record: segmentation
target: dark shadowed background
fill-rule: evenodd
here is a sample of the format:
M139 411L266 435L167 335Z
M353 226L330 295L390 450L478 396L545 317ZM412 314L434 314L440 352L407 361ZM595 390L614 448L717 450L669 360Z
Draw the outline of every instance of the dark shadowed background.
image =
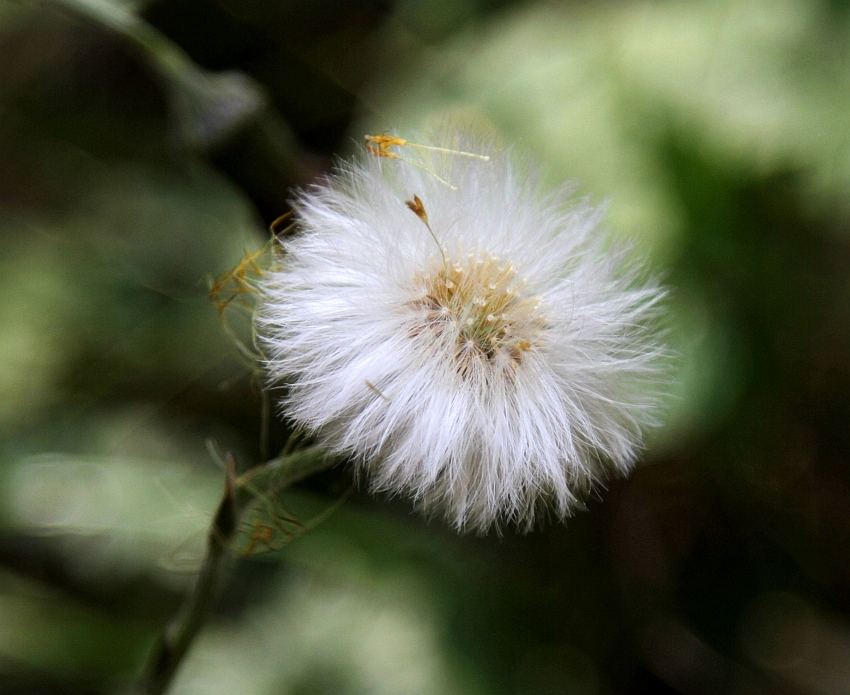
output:
M576 518L523 536L467 537L412 513L409 503L356 492L328 519L281 550L242 560L177 682L174 694L369 695L844 694L850 689L850 6L841 0L639 0L602 2L463 0L0 0L0 693L59 695L117 692L137 673L152 642L190 584L222 483L219 452L234 452L242 470L260 462L263 419L258 386L223 329L208 293L211 281L267 241L267 224L288 210L290 191L362 148L363 135L395 128L402 137L448 118L492 130L538 160L548 182L574 181L577 194L607 205L607 224L646 254L670 287L670 340L680 357L669 409L634 475L601 491ZM285 496L284 503L305 525L341 498L351 481L344 467L317 476ZM271 449L284 445L287 426L272 418Z

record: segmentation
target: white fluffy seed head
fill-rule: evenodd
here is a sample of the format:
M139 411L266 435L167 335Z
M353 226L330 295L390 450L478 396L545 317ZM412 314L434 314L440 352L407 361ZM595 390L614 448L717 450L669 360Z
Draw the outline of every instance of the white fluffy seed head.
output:
M552 509L560 518L569 515L592 485L614 472L626 472L637 457L643 429L651 425L664 351L651 328L662 292L655 284L638 282L636 269L598 228L600 212L583 203L567 205L565 192L540 197L534 179L490 143L459 142L464 149L491 155L490 162L443 154L429 156L423 163L457 188L456 192L428 173L405 162L372 157L343 165L338 172L299 195L296 202L300 234L284 242L283 266L269 275L257 324L273 379L289 384L282 411L337 451L351 454L375 490L407 494L428 512L441 512L454 526L482 531L511 522L529 529L543 510ZM419 196L431 231L404 201Z

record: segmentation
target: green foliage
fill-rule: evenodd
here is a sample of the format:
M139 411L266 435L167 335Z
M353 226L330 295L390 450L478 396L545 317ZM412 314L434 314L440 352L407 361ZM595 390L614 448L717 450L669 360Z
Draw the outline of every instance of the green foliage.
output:
M797 0L614 2L342 2L338 0L161 0L141 3L67 0L0 4L0 692L112 693L138 671L151 642L191 585L222 487L221 460L232 454L240 524L228 550L243 558L174 688L178 693L435 693L842 692L847 689L850 478L850 239L848 103L850 24L846 3ZM669 336L680 356L668 413L639 470L628 480L614 481L569 524L499 539L462 537L411 514L410 503L358 493L345 466L331 467L314 448L258 466L293 436L258 387L258 363L239 354L225 328L250 348L250 325L226 308L225 284L210 302L210 283L227 277L231 289L251 286L233 273L268 242L267 224L288 211L291 187L327 170L333 156L362 146L363 135L399 126L401 135L448 116L500 131L505 140L536 154L546 177L609 204L608 223L654 262L670 288Z

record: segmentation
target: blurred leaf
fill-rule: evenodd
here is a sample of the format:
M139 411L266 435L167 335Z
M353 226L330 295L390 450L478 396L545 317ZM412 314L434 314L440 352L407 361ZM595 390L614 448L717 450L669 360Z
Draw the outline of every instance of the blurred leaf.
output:
M0 692L13 692L10 687L15 681L15 672L29 669L38 674L55 673L63 675L66 682L79 684L90 688L107 683L132 672L140 650L150 636L144 625L127 625L76 604L60 594L6 573L0 573L0 664L0 676L3 680ZM9 674L10 663L18 667Z
M419 56L374 83L368 97L377 110L354 128L355 136L384 130L390 123L413 129L450 113L473 115L491 123L538 156L556 180L576 180L580 191L597 199L611 197L608 219L617 230L649 248L659 260L672 260L681 252L686 223L663 158L664 138L671 127L721 159L764 175L787 168L805 170L810 188L824 199L846 201L850 173L850 140L846 106L850 93L850 21L824 3L805 0L672 0L665 2L524 4L498 17L478 31L466 33L433 51L411 45L405 50ZM405 41L400 35L390 34L388 41Z
M284 153L285 163L295 170L295 141L281 121L268 114L269 106L267 95L260 85L243 73L232 71L216 74L208 72L195 64L181 48L133 12L136 7L134 3L111 2L107 0L53 0L115 32L140 51L141 55L164 81L179 139L187 148L204 151L217 147L263 115L275 121L275 131L280 134L275 143L278 153Z
M158 461L63 454L45 454L18 460L5 466L3 512L6 526L23 533L53 535L62 539L69 562L81 571L104 576L130 576L143 572L158 574L163 582L185 584L188 578L184 573L196 569L200 562L203 538L218 494L215 470L191 471L179 462ZM186 542L190 540L195 548L190 553ZM172 574L178 563L181 574ZM179 555L180 563L173 561Z

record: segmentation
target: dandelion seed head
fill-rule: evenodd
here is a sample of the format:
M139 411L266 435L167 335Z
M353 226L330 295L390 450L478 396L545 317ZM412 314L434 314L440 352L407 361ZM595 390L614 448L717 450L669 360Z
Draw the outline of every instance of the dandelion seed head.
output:
M338 172L299 194L296 204L300 234L283 241L285 253L281 269L269 273L257 325L271 377L288 385L281 407L287 416L315 433L329 448L350 454L373 489L408 495L427 512L441 514L457 527L482 531L510 523L529 529L546 509L563 518L579 507L588 489L612 474L628 471L640 451L643 431L653 423L664 351L652 326L662 293L656 284L640 280L642 268L600 230L600 211L561 192L541 195L533 174L491 143L462 141L450 145L490 156L489 161L426 149L416 166L396 158L374 156L343 164Z

